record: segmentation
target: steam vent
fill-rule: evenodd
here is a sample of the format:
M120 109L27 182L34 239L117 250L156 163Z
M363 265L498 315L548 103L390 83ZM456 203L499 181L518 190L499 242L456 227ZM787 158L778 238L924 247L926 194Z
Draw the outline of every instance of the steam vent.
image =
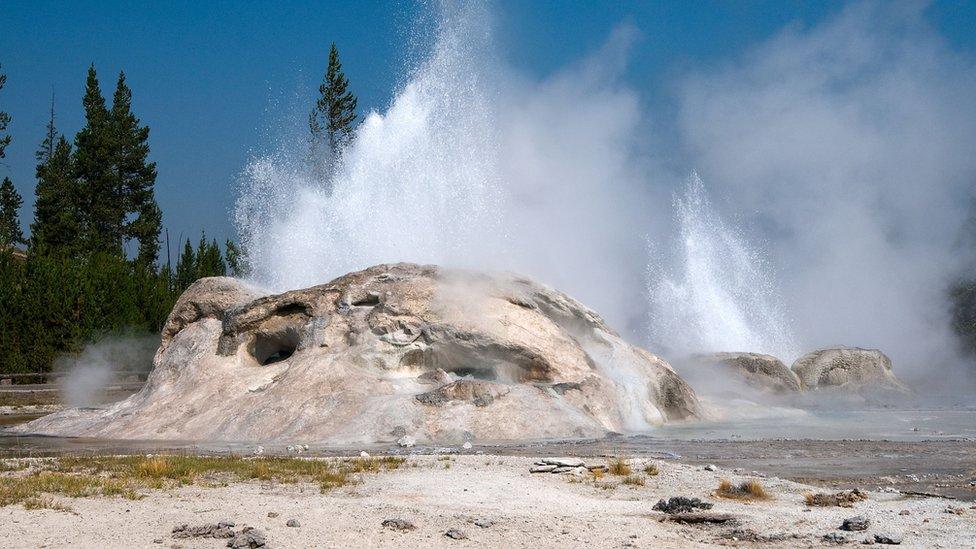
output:
M207 278L194 283L179 299L164 327L153 371L141 392L106 409L69 409L20 426L17 430L41 434L136 439L327 442L336 444L393 441L408 435L420 442L452 444L468 440L487 441L599 436L605 433L644 429L651 425L700 417L700 406L692 389L661 359L622 340L597 314L564 294L524 278L408 264L379 265L341 277L326 284L269 296L233 278Z

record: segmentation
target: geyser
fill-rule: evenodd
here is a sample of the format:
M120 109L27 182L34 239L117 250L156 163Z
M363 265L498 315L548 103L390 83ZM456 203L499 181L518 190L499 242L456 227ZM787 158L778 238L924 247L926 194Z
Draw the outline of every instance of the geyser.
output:
M142 392L105 409L69 409L18 427L17 431L51 435L146 439L360 443L395 440L403 436L436 443L600 436L608 432L640 431L664 422L701 417L700 405L692 389L660 358L624 342L596 313L560 292L518 276L455 270L411 264L378 265L310 288L269 296L234 278L210 278L197 281L180 298L167 321L151 374Z
M648 290L652 305L651 333L656 347L674 354L684 355L702 352L755 352L769 354L789 362L798 356L787 315L776 287L772 269L758 248L751 245L726 222L711 205L701 179L695 173L689 180L683 193L675 196L674 203L679 230L672 258L654 257L648 267Z

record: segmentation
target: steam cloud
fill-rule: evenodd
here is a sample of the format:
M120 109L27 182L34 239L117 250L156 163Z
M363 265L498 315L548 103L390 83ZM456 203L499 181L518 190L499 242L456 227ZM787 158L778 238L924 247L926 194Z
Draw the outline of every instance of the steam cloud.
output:
M641 111L640 95L620 80L634 29L620 26L591 57L540 80L521 74L494 56L489 10L472 5L442 9L433 45L384 113L370 112L329 178L317 178L307 168L303 147L289 147L253 160L245 171L235 217L256 282L280 290L315 284L374 263L408 261L523 272L572 294L602 313L612 324L659 352L684 352L721 346L756 345L784 354L840 343L881 348L891 355L900 374L956 364L944 310L946 281L960 266L953 248L965 214L965 195L976 180L976 73L972 60L954 52L928 24L922 7L866 3L850 6L837 17L811 30L791 27L720 69L684 75L678 83L677 139L666 149L647 150L662 139L648 129L659 113ZM713 278L713 284L744 283L719 309L700 305L669 315L659 290L668 287L700 292L722 288L690 284L687 248L672 243L688 220L676 218L671 196L696 168L713 195L709 236L739 245L744 264L706 265L705 270L738 269ZM741 338L713 328L738 315L742 320ZM678 172L662 168L664 157L687 159ZM771 309L766 316L753 314L757 304ZM696 329L696 339L677 336ZM649 262L654 279L645 279Z
M115 380L118 373L124 371L139 371L148 372L151 367L154 353L159 344L159 338L152 336L107 337L87 346L78 355L64 355L55 362L54 369L66 372L59 382L62 400L68 407L86 407L99 404L100 392L105 385Z

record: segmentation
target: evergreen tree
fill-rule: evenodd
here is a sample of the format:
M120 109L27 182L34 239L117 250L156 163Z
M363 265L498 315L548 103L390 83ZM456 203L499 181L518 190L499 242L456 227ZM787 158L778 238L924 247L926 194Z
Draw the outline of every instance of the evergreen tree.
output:
M161 221L161 212L154 198L154 186L157 174L155 162L148 162L149 147L148 142L149 126L139 126L139 120L131 111L131 89L126 85L124 73L120 72L110 114L112 134L113 165L118 193L123 198L124 216L135 216L123 228L123 238L137 240L139 245L136 263L145 266L154 266L158 256Z
M236 244L228 238L225 243L225 251L226 261L229 271L233 276L238 277L246 276L245 267L243 262L243 258Z
M80 229L84 253L102 252L122 256L122 242L126 208L126 200L122 193L114 165L113 123L100 89L95 68L92 64L88 71L85 94L83 100L86 124L76 135L73 168L77 182Z
M49 122L47 123L45 137L35 155L37 160L34 214L34 220L31 226L31 247L35 251L74 253L79 232L78 209L75 201L76 197L75 182L73 176L71 144L63 136L58 134L55 123L54 97L52 93L52 99Z
M0 186L0 250L4 250L10 246L25 243L18 217L18 212L23 202L22 198L17 192L9 178L5 178Z
M2 110L0 110L0 158L5 158L5 150L11 141L11 135L3 135L10 121L10 115ZM6 75L0 72L0 90L2 90L6 82Z
M197 264L196 255L188 238L185 241L184 249L177 263L175 284L176 286L176 293L180 293L190 286L197 278Z
M316 149L323 140L327 141L329 151L333 156L354 137L357 103L357 99L348 89L349 82L343 72L337 48L333 42L330 49L328 67L323 82L319 87L320 96L309 117L309 125L312 136L313 149Z
M46 126L45 137L39 148L35 153L35 157L38 163L37 168L39 171L41 166L47 163L54 154L55 149L57 145L58 134L55 123L55 108L54 95L52 91L49 121Z

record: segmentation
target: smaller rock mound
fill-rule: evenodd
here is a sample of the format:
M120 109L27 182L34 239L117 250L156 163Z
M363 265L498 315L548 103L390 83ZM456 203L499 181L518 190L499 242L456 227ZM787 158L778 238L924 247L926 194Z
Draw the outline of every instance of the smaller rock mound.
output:
M792 368L804 389L837 388L853 392L872 391L908 393L908 389L893 373L890 359L879 350L847 347L835 347L811 352L797 359Z
M789 393L801 391L801 385L797 375L777 358L766 354L742 352L721 352L717 353L695 355L691 358L697 365L731 371L750 386L765 391L776 393Z

